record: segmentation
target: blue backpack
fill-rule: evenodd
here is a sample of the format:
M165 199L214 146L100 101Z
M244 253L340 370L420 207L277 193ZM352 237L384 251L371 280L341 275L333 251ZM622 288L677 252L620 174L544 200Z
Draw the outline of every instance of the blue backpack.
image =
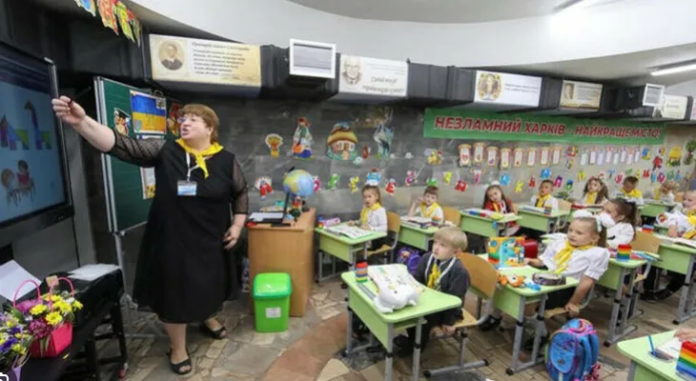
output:
M576 381L595 380L599 379L597 359L599 352L599 341L592 323L583 319L573 319L564 325L552 335L546 350L546 368L551 380Z
M406 265L408 270L411 275L415 275L418 265L420 261L421 257L420 251L407 247L405 247L398 251L397 263Z

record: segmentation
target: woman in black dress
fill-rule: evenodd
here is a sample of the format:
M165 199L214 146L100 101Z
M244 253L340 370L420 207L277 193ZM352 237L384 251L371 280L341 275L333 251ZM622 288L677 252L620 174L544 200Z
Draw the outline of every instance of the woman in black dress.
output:
M53 100L53 107L57 116L70 125L94 147L119 159L143 167L154 167L157 190L153 201L139 255L135 282L134 299L139 305L151 307L163 322L171 342L170 363L174 373L185 374L191 372L191 361L186 350L186 323L204 322L200 327L215 339L222 339L227 333L215 316L232 287L228 251L236 244L248 212L247 183L234 154L222 148L217 141L219 121L214 111L206 106L191 104L183 107L180 131L181 138L176 141L160 139L133 139L117 133L86 115L82 107L65 96Z

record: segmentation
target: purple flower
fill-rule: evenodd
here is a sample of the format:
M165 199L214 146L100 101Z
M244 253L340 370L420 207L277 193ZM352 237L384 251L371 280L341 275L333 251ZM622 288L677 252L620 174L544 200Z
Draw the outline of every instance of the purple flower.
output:
M17 339L14 337L10 337L1 345L0 346L0 353L8 353L13 345L17 343Z
M32 300L27 300L17 304L16 308L23 314L27 314L30 309L41 302L40 301L39 299L34 299Z
M38 319L30 322L29 325L29 332L37 339L41 339L49 335L52 329L45 323L44 319Z

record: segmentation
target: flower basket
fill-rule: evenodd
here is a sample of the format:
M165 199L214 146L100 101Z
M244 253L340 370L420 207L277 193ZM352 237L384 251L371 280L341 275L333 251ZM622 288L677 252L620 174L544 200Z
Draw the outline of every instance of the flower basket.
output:
M73 327L72 323L64 323L50 333L48 337L39 340L35 340L30 347L30 352L33 358L47 358L56 357L62 353L67 348L71 345L72 339Z
M31 344L33 339L17 320L17 319L10 315L5 313L0 313L0 371L7 376L9 381L20 381L21 377L21 371L23 366L29 358L27 349Z
M22 366L18 366L18 367L12 369L6 370L1 373L5 374L8 378L8 381L20 381L21 379L21 374ZM5 381L3 380L5 379L0 379L1 380Z

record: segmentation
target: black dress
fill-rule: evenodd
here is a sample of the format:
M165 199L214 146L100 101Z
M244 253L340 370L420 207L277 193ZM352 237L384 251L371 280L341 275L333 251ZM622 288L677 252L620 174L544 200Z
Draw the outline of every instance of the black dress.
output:
M224 250L224 234L231 225L231 214L248 214L247 182L233 153L224 150L208 158L206 162L210 177L206 178L200 168L192 169L190 181L198 183L196 196L178 196L177 190L178 182L186 180L187 170L186 152L176 142L169 140L150 139L136 140L116 133L116 144L109 154L122 160L139 166L155 168L156 192L149 215L137 263L133 300L141 307L149 307L166 323L187 323L201 321L209 318L218 310L225 299L236 287L233 259L230 253ZM195 159L190 157L190 166L195 167Z

